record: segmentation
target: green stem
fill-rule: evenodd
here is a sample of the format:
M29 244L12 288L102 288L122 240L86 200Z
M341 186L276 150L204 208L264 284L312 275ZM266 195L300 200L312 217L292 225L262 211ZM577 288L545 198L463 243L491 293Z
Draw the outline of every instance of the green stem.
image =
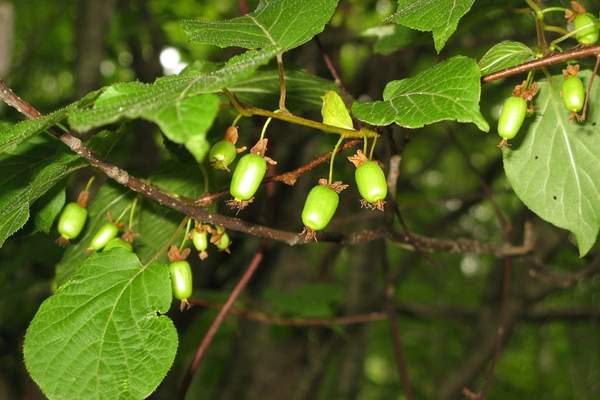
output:
M266 131L273 118L274 117L269 117L266 121L262 128L260 138L259 140L262 140L264 137L266 133Z
M569 31L561 27L549 25L544 25L544 30L561 34L568 34L569 32Z
M116 225L131 208L133 204L129 204L128 206L124 208L124 209L115 221L115 223Z
M132 205L130 212L128 224L128 230L131 230L133 225L133 218L135 214L136 207L138 202L138 197L136 197Z
M89 190L95 179L95 176L91 176L86 184L85 188L84 189L85 192L89 191Z
M368 141L367 137L365 136L364 135L363 142L363 154L366 154L367 153Z
M534 12L536 16L536 19L541 20L543 20L543 12L539 5L534 2L536 1L530 0L525 0L528 5Z
M341 144L345 138L345 136L341 135L340 135L339 139L336 144L332 152L329 168L328 184L331 185L333 181L333 168L335 157L338 151Z
M370 152L369 153L369 160L371 160L373 156L374 151L378 138L378 136L375 136L372 143Z
M235 118L231 124L231 126L235 127L238 122L243 116L242 114L238 113L238 114Z
M188 238L189 233L191 226L192 218L187 218L187 220L186 229L180 246L179 247L180 250L183 250L185 244Z
M535 73L535 69L534 71L533 69L528 72L527 79L526 89L530 89L529 88L533 80L533 79Z
M548 7L541 10L541 13L556 12L562 12L564 13L567 9L563 7Z
M295 124L309 127L320 130L325 133L342 135L346 138L361 138L365 137L370 138L377 136L377 133L365 128L359 130L347 129L325 124L312 120L297 116L287 111L274 112L251 106L242 104L233 93L224 88L223 91L237 111L244 116L262 116L284 121Z
M555 49L558 43L559 43L565 40L574 36L578 33L589 28L591 26L595 26L593 25L595 24L591 23L586 25L572 31L552 41L549 47L551 51Z

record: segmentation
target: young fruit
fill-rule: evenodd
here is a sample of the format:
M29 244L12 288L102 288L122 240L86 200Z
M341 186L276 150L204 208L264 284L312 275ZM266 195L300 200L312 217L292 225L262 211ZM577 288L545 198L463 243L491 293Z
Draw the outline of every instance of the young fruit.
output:
M115 237L108 241L104 247L103 251L107 251L114 248L121 248L125 249L129 251L133 251L133 248L131 243L127 242L127 241L117 237Z
M306 199L302 213L302 223L308 228L314 231L322 230L328 225L335 213L339 203L339 194L333 189L326 185L317 185L311 189Z
M216 244L217 248L222 251L228 251L230 246L231 242L230 238L227 233L223 232L220 237Z
M57 229L63 239L68 240L75 239L81 232L85 224L87 217L87 209L75 202L71 202L65 206L59 218Z
M206 250L208 246L208 236L206 231L202 230L201 231L194 229L191 234L192 242L194 246L197 251L201 252Z
M247 154L241 158L235 168L230 185L230 192L236 202L245 202L251 200L258 189L263 178L267 170L267 162L264 157L256 154Z
M172 288L174 297L184 302L191 296L193 287L192 277L192 273L190 265L187 261L183 260L174 261L169 265L170 277L171 275Z
M579 14L573 21L574 30L578 31L575 35L580 44L589 45L595 44L598 41L600 34L599 32L600 28L598 21L593 15L588 13Z
M383 201L387 195L387 183L385 175L382 169L376 161L368 161L361 164L355 171L355 178L359 192L364 199L369 203L373 204L377 204Z
M521 97L511 96L504 103L500 116L498 124L498 133L503 139L508 140L515 137L522 125L526 115L527 109L527 101Z
M221 169L225 169L235 160L237 153L236 147L232 142L225 140L221 140L213 145L209 153L209 162L216 168Z
M583 83L579 77L575 75L570 75L564 79L562 87L562 97L566 108L570 111L576 113L582 110L584 106L585 100L585 88Z
M88 250L93 251L101 250L109 241L117 236L119 229L116 224L111 222L107 222L102 226L100 228L93 237L90 243Z

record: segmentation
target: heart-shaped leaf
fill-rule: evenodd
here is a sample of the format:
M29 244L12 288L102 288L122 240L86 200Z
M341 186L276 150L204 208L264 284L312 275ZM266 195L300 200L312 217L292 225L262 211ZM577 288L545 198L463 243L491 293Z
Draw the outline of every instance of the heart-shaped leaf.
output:
M117 248L90 256L69 282L59 288L57 293L44 301L28 328L24 344L25 363L29 373L47 397L54 400L91 399L143 399L152 393L163 379L172 364L176 353L178 340L176 328L168 317L159 315L168 311L171 301L171 290L168 267L161 264L142 266L136 255L124 249Z
M529 125L527 130L521 133L511 147L504 150L503 156L505 172L516 194L532 211L545 220L557 226L573 232L576 238L581 256L585 255L594 244L600 227L600 133L595 126L600 123L600 109L592 106L586 123L579 123L569 117L569 113L564 106L561 97L562 76L553 76L551 82L540 82L540 92L535 102L537 108L535 117ZM590 99L592 105L600 102L600 90L596 79ZM590 78L590 72L580 73L585 82Z
M383 95L383 101L379 101L364 103L355 102L352 108L353 114L359 119L372 125L388 125L394 122L399 125L410 128L417 128L444 120L455 120L461 122L473 122L483 131L489 131L489 126L479 111L480 85L480 71L474 60L461 56L456 56L418 74L414 77L390 82L386 85Z

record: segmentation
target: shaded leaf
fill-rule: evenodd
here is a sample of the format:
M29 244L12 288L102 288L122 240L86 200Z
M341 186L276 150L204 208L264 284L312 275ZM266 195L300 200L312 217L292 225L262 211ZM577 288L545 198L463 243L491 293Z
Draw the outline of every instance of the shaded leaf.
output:
M220 101L216 95L212 94L205 94L199 96L177 99L175 103L165 106L158 110L144 114L144 118L148 119L157 123L167 138L176 143L184 144L198 162L202 162L210 147L209 143L206 140L206 134L218 114Z
M365 103L355 102L352 108L353 114L360 120L375 125L388 125L394 122L402 127L417 128L444 120L455 120L459 122L471 122L477 125L480 130L488 132L489 126L479 111L480 85L480 74L478 66L472 59L458 55L418 74L414 77L390 82L386 85L383 95L383 101L378 101Z
M394 22L420 31L431 31L433 35L435 47L438 53L442 50L450 36L455 32L459 21L470 9L475 0L398 0L398 7L396 13L389 18Z
M171 291L168 267L162 264L142 265L135 254L123 249L113 249L108 252L96 254L87 259L69 283L60 287L57 293L44 301L28 328L24 344L24 354L27 370L46 395L52 399L114 399L118 398L143 399L152 393L165 376L174 360L178 344L177 332L169 317L159 315L167 312L171 303Z
M580 124L572 120L563 104L560 93L563 80L562 76L554 76L551 83L544 82L540 83L540 92L535 101L537 108L535 117L528 126L518 137L522 141L517 141L503 152L505 172L517 196L534 212L543 219L557 226L573 232L576 238L581 256L586 255L595 242L600 225L600 156L597 150L600 146L600 135L594 125L600 124L600 110L592 106L587 122ZM600 101L600 91L598 82L594 82L591 103ZM591 76L588 71L579 75L586 80Z
M27 143L25 149L17 149L19 153L12 156L6 156L0 159L0 170L4 171L0 179L0 247L6 239L20 229L29 219L29 210L32 204L58 183L75 171L87 165L86 161L71 153L61 144L41 138L37 143ZM88 142L89 147L97 151L101 154L108 152L119 136L107 132L97 135Z
M43 197L40 201L45 203L35 215L34 223L36 231L40 231L48 234L55 220L60 213L65 204L66 196L64 185L59 185Z
M414 31L403 26L397 25L381 25L369 29L362 33L362 36L375 38L376 40L373 46L374 53L388 55L396 51L407 47L413 45L416 35Z
M503 41L490 48L482 57L479 63L482 75L487 75L525 62L533 59L534 55L533 51L523 43L511 41Z
M332 16L337 5L337 0L261 0L255 11L244 16L217 22L192 20L186 21L182 24L192 40L223 47L235 46L250 49L264 48L274 46L280 53L301 45L323 30L326 24Z
M285 70L286 90L286 103L290 109L300 110L308 108L316 108L321 106L322 102L322 96L329 90L338 91L337 86L331 81L316 76L304 71L292 70ZM252 76L239 82L227 88L234 93L244 102L268 109L274 109L278 107L279 85L278 70L268 70L259 72Z
M272 48L259 51L249 51L231 59L221 68L212 72L199 72L192 68L177 76L170 76L157 79L153 84L146 84L138 82L119 83L105 89L92 108L78 110L69 114L69 122L74 129L83 131L114 122L122 118L137 118L155 114L179 101L205 93L212 93L220 91L224 87L230 86L252 75L258 67L266 63L275 56L277 52Z

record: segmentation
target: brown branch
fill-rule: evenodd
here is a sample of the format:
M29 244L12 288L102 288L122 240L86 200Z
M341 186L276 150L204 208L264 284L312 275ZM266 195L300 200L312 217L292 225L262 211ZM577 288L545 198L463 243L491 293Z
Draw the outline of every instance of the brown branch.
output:
M363 313L338 316L327 318L305 317L301 318L283 317L263 311L237 307L232 307L228 313L228 317L238 317L247 320L269 325L292 327L334 327L385 321L389 318L385 311L375 311ZM406 317L422 320L428 320L439 319L456 321L462 323L471 322L478 317L478 310L471 308L457 306L428 306L421 304L404 303L396 305L395 311ZM592 322L600 320L600 310L593 308L564 307L566 308L552 308L528 311L519 316L519 320L526 323L541 324L556 322ZM213 302L207 299L199 298L189 299L190 304L216 310L220 310L224 304Z
M240 12L243 16L244 15L249 13L249 9L247 0L239 0L239 6Z
M340 76L332 60L327 53L324 48L318 36L315 36L314 39L320 53L327 68L333 78L336 85L340 90L344 99L344 102L349 109L353 103L353 99L340 77Z
M332 152L327 152L316 158L304 165L291 171L269 177L268 177L260 184L263 185L272 182L281 182L291 186L294 185L299 177L320 165L330 160ZM218 199L229 194L228 189L206 194L195 200L196 204L206 208ZM362 140L352 140L345 143L338 149L338 153L347 149L352 148L362 143Z
M241 278L231 292L207 331L198 347L185 375L182 382L180 390L180 398L184 399L194 374L200 365L200 363L212 341L213 338L236 300L247 285L263 259L263 252L260 248L255 254Z
M560 53L553 53L541 58L483 76L481 82L486 83L524 73L534 69L538 69L561 63L566 61L593 56L596 56L600 54L600 45L595 45L589 46L580 47Z
M119 167L101 160L78 138L69 133L55 132L54 135L74 152L84 158L93 166L118 183L144 196L161 204L198 220L222 226L227 229L244 233L261 238L283 242L291 246L310 244L315 242L302 237L299 233L280 230L244 221L238 218L226 216L212 212L194 204L193 200L167 193L155 186L131 175ZM479 254L487 253L496 255L500 257L522 255L531 251L532 245L526 238L522 246L514 246L506 244L500 246L468 239L440 239L411 234L411 237L395 233L385 230L364 230L348 234L342 233L322 233L318 239L322 242L332 242L351 245L384 238L388 239L406 249L413 250L417 247L421 250L431 252L438 251L442 252L461 253L467 252ZM0 99L16 109L29 118L37 118L41 116L38 110L28 103L17 96L4 82L0 80Z

